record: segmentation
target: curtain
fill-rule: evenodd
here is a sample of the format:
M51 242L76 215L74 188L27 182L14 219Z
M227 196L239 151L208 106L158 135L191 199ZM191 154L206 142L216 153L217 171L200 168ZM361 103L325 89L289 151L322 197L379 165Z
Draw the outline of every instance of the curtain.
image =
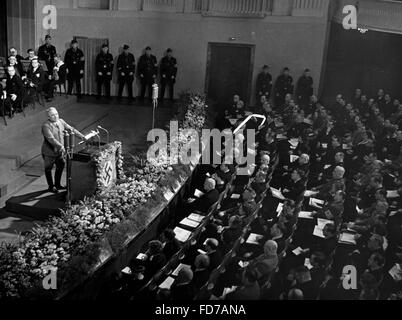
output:
M89 38L75 37L79 44L79 48L83 51L85 58L85 67L83 80L82 85L82 93L89 95L97 93L96 80L95 64L96 56L100 53L102 44L107 43L108 45L108 39L95 39Z

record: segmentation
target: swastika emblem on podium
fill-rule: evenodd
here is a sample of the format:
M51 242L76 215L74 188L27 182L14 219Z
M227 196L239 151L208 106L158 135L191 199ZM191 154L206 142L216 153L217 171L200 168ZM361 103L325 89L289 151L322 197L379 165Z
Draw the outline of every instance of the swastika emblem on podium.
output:
M104 166L102 172L101 178L102 184L106 187L110 185L112 183L114 175L114 167L112 161L107 161Z

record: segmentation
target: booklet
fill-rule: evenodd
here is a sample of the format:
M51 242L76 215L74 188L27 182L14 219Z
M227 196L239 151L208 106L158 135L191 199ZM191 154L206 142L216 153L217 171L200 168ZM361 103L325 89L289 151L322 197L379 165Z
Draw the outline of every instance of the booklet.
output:
M167 190L164 194L164 198L168 201L174 196L174 194L171 190Z
M306 190L304 193L304 197L310 197L318 194L320 192L316 191Z
M334 224L334 221L326 219L320 218L317 219L317 224L322 230L326 224Z
M187 241L190 237L192 233L190 231L180 228L181 227L176 227L174 230L174 231L176 235L176 239L177 239L181 242L183 242Z
M197 228L200 223L189 219L188 218L184 218L184 219L180 221L180 224L191 228Z
M292 163L299 159L299 156L295 155L290 155L290 162Z
M297 256L303 253L303 249L300 247L298 247L291 252Z
M324 170L325 170L331 167L331 165L330 164L326 164L325 166L324 164Z
M191 213L188 217L188 219L198 222L201 222L205 217L199 214L193 213Z
M291 144L289 145L293 146L295 148L298 146L299 142L300 141L296 138L293 138L287 141Z
M313 232L313 235L321 238L325 238L325 236L323 234L323 229L321 228L317 225L316 225Z
M400 264L396 263L389 271L389 273L396 282L398 282L402 280L402 268Z
M125 267L121 272L128 275L131 275L132 273L131 269L129 267Z
M257 242L265 237L262 235L257 234L253 233L250 233L250 234L246 242L246 243L251 244L259 245L261 243Z
M170 274L173 276L177 276L181 269L185 268L188 267L186 268L191 268L191 266L189 265L180 263L176 269Z
M387 191L387 198L397 198L399 197L398 190L391 190Z
M307 270L311 270L313 267L311 263L309 258L305 258L304 265L305 266L309 269Z
M278 216L277 214L278 218L283 209L283 205L285 205L283 203L279 203L277 208L276 211L278 214Z
M230 198L231 199L240 199L241 195L239 194L232 194Z
M314 198L310 198L309 205L317 208L321 209L323 204L324 204L324 200Z
M356 245L355 235L351 233L348 233L344 232L340 234L339 240L338 242L340 243Z
M312 214L312 212L306 211L300 211L298 215L299 218L308 219L312 219L314 218Z
M271 192L273 197L277 198L281 200L285 200L285 198L282 194L280 190L276 189L277 188L270 187Z
M144 261L148 259L147 255L143 253L139 253L136 258L137 260L141 260Z
M198 198L200 198L203 194L204 196L204 193L197 189L196 189L194 193L194 196Z
M165 281L160 284L159 287L161 289L166 289L170 290L170 289L173 284L175 280L175 279L169 276L169 277L165 279Z

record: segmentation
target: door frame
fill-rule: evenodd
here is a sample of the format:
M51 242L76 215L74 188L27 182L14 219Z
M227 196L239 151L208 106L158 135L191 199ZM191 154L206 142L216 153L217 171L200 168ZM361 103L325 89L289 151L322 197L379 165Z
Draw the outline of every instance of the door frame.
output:
M255 44L237 43L215 42L208 42L207 51L206 73L205 82L205 93L208 97L209 87L209 82L211 66L211 57L212 47L216 46L217 47L221 46L230 47L246 47L251 49L250 60L250 69L248 75L247 88L246 93L247 91L247 97L243 97L243 99L246 104L250 104L252 96L251 94L252 86L253 73L254 69L255 51Z

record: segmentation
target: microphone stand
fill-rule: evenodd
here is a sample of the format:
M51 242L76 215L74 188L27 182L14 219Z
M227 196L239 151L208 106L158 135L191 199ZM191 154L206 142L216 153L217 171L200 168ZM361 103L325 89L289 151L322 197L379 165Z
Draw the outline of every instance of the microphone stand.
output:
M64 134L64 144L66 152L66 160L67 164L66 173L66 186L67 190L66 199L66 207L69 208L71 207L71 183L72 179L71 174L73 154L74 150L75 136L74 132L70 132L65 131Z
M107 144L109 144L109 142L110 134L108 130L100 126L97 127L97 128L105 132L107 136Z

